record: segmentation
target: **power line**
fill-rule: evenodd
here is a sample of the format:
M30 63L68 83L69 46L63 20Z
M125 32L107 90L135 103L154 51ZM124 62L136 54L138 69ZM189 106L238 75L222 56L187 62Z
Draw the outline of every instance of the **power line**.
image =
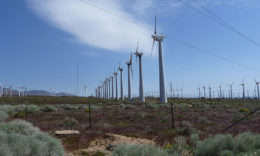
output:
M219 56L209 51L196 46L189 43L172 37L167 37L170 39L174 41L182 44L186 46L194 49L205 54L209 55L222 60L229 63L234 64L238 66L242 67L246 69L251 70L256 72L260 72L259 70L254 68L240 63L224 57L223 56ZM140 23L135 22L135 21L130 19L123 16L118 15L110 11L100 7L94 4L87 2L87 0L80 0L80 1L104 12L119 18L123 20L127 21L136 25L144 28L150 31L152 30L151 28L140 24ZM199 11L209 18L213 19L212 18L206 14L200 11Z
M184 41L179 40L175 38L169 37L173 40L182 44L186 46L194 49L198 51L202 52L206 54L222 60L226 62L227 62L240 66L249 70L254 70L252 71L260 72L259 70L254 68L240 63L224 57L220 56L217 55L212 53L207 50L201 48L191 44Z
M232 31L246 40L247 40L257 47L260 48L260 44L247 36L235 28L231 25L226 22L221 18L208 9L199 2L195 0L193 0L196 4L209 14L213 17L215 18L222 23L223 26L227 26L225 27L229 29Z
M123 16L121 16L115 13L105 9L94 4L89 2L88 0L79 0L82 2L91 6L104 12L119 18L121 19L129 22L135 24L135 25L144 27L149 30L153 30L151 28L145 25L140 24L133 20Z

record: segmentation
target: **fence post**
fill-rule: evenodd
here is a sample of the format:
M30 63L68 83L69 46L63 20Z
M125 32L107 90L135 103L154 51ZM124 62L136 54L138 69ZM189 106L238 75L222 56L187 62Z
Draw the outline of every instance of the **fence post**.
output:
M89 102L89 127L90 131L92 126L91 125L91 107Z

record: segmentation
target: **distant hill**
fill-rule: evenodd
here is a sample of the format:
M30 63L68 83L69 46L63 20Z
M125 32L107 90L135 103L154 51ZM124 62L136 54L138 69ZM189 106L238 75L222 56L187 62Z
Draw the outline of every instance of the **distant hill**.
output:
M29 90L31 91L27 91L26 94L30 96L52 96L52 93L48 92L44 90ZM60 93L55 93L55 96L73 96L75 95L63 92L58 92ZM8 96L10 92L8 91L11 91L7 88L3 88L3 92L5 96L6 93L6 91ZM12 95L15 96L19 95L19 92L16 90L12 90ZM22 93L21 94L22 96Z

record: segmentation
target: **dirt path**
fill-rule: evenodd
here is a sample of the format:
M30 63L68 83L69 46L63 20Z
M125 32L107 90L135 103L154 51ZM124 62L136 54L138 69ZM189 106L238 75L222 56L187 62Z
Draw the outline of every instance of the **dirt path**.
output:
M75 156L81 156L82 154L82 153L86 152L91 155L98 151L99 151L107 155L110 155L117 146L124 144L136 144L143 145L150 144L154 144L156 143L152 140L138 138L128 137L120 135L114 134L107 134L101 138L95 140L90 142L90 144L88 148L77 151L72 154Z

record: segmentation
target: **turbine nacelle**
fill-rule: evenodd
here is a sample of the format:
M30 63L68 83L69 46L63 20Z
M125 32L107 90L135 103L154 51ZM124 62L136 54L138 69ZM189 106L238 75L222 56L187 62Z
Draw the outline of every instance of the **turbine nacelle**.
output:
M151 36L154 40L155 41L164 41L162 40L166 37L163 35L158 34L154 34Z

